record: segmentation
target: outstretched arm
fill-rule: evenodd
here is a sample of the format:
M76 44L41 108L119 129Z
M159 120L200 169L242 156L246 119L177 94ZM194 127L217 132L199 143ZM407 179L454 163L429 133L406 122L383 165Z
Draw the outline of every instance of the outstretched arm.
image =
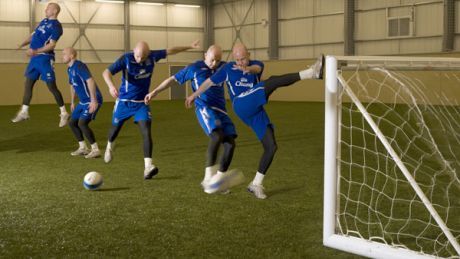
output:
M260 65L243 66L234 65L234 68L238 69L244 72L245 73L254 74L258 74L262 72L262 67L258 66Z
M166 50L168 55L171 55L191 49L198 49L199 47L199 40L195 40L190 46L185 46L175 47L169 48Z
M25 46L29 44L30 44L32 37L33 34L30 34L18 47L18 49L20 49Z
M150 100L156 96L161 92L171 87L170 83L174 81L174 76L171 76L165 80L157 87L148 94L145 96L144 100L145 104L149 104Z
M210 78L206 79L194 93L186 98L185 105L187 108L191 108L192 104L197 97L208 89L213 85L213 83Z

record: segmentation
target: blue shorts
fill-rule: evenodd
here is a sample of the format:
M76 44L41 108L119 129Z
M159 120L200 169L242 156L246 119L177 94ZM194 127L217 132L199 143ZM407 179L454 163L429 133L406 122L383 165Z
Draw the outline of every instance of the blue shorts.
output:
M151 116L150 107L143 102L123 101L117 100L114 107L112 121L112 125L117 126L121 123L130 118L134 116L134 122L136 123L139 121L151 121Z
M233 103L233 108L238 117L248 126L254 131L258 139L262 140L266 132L267 127L274 128L263 106L267 103L263 81L254 87L247 91L242 93L234 98Z
M205 106L198 107L198 105L195 110L196 115L199 123L204 131L209 137L213 130L220 128L222 128L225 136L231 136L235 137L237 136L236 132L235 127L229 116L223 111L219 109L211 107Z
M55 76L54 67L54 56L48 55L38 55L31 58L24 75L28 78L34 80L38 80L41 76L41 80L47 82L52 82L56 80Z
M79 103L75 108L73 112L72 113L71 118L75 120L83 119L84 120L95 120L96 116L96 115L102 104L99 103L98 107L95 112L91 113L89 113L89 103L84 103L86 104Z

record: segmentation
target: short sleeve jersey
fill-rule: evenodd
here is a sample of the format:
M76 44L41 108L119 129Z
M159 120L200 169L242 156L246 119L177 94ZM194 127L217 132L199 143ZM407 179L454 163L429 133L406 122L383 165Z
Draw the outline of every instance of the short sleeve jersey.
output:
M68 70L69 82L73 87L81 103L88 103L91 101L89 88L88 87L87 80L93 77L92 76L87 66L82 61L76 60ZM102 97L101 93L99 89L96 84L96 96L98 103L102 103Z
M166 58L167 53L166 50L154 50L156 51L151 51L146 60L140 63L137 63L134 57L134 52L129 52L124 54L111 65L108 68L112 75L122 71L122 81L119 90L119 99L142 101L148 93L153 72L156 63L160 60Z
M257 74L244 73L240 70L234 67L237 64L234 62L230 62L226 64L218 71L210 77L211 81L215 84L219 84L226 81L230 97L232 101L235 96L241 95L240 94L249 90L259 83L265 65L261 62L256 60L250 60L249 66L253 65L257 65L262 68L261 72Z
M226 63L221 61L215 69L210 69L204 61L198 61L194 63L189 65L174 75L175 80L180 84L184 84L186 82L190 80L191 82L192 91L195 92L203 82L214 74ZM197 106L209 106L218 108L225 111L225 101L223 83L219 83L211 86L208 90L203 93L194 101Z
M35 50L43 47L47 44L52 40L57 42L63 33L62 25L58 20L54 19L51 20L45 17L36 28L32 35L30 44L30 48ZM54 56L54 51L51 51L47 53L43 53L41 54Z

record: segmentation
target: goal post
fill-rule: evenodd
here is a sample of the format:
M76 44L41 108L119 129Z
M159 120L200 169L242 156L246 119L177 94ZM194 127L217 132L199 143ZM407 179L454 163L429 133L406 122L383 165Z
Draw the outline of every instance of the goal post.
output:
M339 56L326 56L325 100L324 202L323 211L323 242L326 246L374 258L460 258L460 180L460 102L460 59L450 58Z

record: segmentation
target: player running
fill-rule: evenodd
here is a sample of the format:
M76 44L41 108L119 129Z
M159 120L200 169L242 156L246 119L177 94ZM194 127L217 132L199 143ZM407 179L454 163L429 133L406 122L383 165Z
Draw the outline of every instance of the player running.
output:
M315 63L309 68L298 73L294 73L271 77L265 81L260 81L264 66L262 62L255 60L250 60L250 54L247 49L243 44L238 44L234 46L232 53L235 61L227 63L216 73L209 78L191 95L186 100L186 106L189 107L199 96L213 85L216 85L226 81L233 108L238 117L255 132L264 149L264 152L260 160L258 170L253 180L248 186L248 191L254 194L258 199L265 199L266 197L262 183L265 175L272 161L277 149L273 126L264 108L267 103L270 96L277 88L290 85L300 80L309 79L321 79L323 75L323 69L324 57L322 54Z
M144 162L145 166L144 173L144 179L150 179L158 173L158 168L152 162L151 114L149 106L144 103L144 98L148 94L152 75L156 63L167 56L191 49L197 49L199 41L193 42L190 46L180 47L174 47L167 49L150 51L148 43L141 41L136 46L132 52L128 52L124 54L103 72L104 79L109 88L111 96L116 98L112 119L112 126L109 132L108 142L103 160L108 164L113 158L114 142L118 135L125 121L134 116L134 122L138 124L143 138ZM112 76L118 72L122 72L122 82L119 89L116 88L113 82Z
M225 104L224 89L222 83L216 85L200 95L195 102L195 111L198 121L206 135L210 137L208 145L204 179L201 183L205 192L212 193L217 190L209 188L213 175L218 175L215 177L222 177L227 171L232 159L235 146L236 131L233 123L227 114ZM221 61L222 55L222 49L218 46L214 45L209 47L204 56L204 60L197 61L189 65L174 75L164 80L161 84L145 97L145 103L148 104L157 94L170 87L172 82L175 81L182 85L191 80L191 86L193 91L197 90L201 83L211 76L221 67L226 63ZM224 151L220 161L220 165L216 165L218 151L221 144L223 145Z
M99 109L102 104L103 100L102 96L87 66L82 62L76 59L77 55L76 51L71 47L63 49L63 61L68 67L68 73L71 96L71 109L72 113L69 125L79 144L79 148L70 154L73 156L78 156L83 155L87 158L95 158L100 157L101 154L99 149L93 132L89 126L89 123L94 120ZM91 150L88 149L84 140L83 136L85 136L91 146ZM79 102L76 107L74 102L76 94L78 96Z
M25 53L30 57L30 61L26 69L25 74L26 79L25 84L25 89L23 97L23 104L20 110L12 120L13 124L30 118L28 111L32 96L33 88L37 80L40 78L47 84L49 90L53 95L60 109L60 118L59 127L63 127L67 124L69 116L66 110L61 92L57 89L55 74L53 64L55 60L55 55L54 51L57 42L63 33L62 25L57 19L61 7L56 3L49 3L45 10L46 18L42 20L35 30L19 47L20 48L30 44L30 48Z

